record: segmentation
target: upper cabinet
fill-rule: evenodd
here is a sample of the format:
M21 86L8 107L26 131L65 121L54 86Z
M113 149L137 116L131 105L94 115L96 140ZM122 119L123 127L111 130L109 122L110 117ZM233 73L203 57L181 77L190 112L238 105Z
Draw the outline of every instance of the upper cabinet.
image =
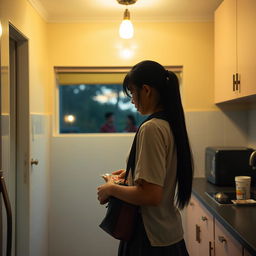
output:
M256 42L256 0L224 0L215 13L215 103L219 103L249 96L256 95L256 82L254 78L254 74L256 69L256 52L255 48Z
M238 71L241 76L240 78L241 84L241 97L248 96L256 94L256 82L255 78L256 62L256 0L237 0L237 10L238 8L237 17L238 21L237 26L237 40L238 62Z

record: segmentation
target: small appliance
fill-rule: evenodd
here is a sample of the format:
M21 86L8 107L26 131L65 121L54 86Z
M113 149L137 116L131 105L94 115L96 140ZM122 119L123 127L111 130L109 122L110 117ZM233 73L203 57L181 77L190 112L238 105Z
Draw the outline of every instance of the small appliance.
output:
M242 147L207 147L205 151L205 176L208 181L216 185L223 186L235 186L235 176L251 176L252 180L252 184L255 184L256 178L256 170L253 170L249 163L249 159L251 154L254 150L250 148Z

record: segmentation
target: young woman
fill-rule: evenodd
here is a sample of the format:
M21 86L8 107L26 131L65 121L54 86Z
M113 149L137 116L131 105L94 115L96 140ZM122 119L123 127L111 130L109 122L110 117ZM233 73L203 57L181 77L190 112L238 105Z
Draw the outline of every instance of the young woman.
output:
M142 61L133 67L124 79L123 88L127 95L131 95L132 102L142 115L149 115L149 118L139 127L136 137L136 152L134 172L133 175L129 175L129 186L121 186L113 183L110 177L106 177L106 183L98 188L98 199L102 205L107 202L109 197L113 196L127 202L140 206L140 215L134 236L130 241L126 242L120 241L118 256L186 256L188 255L183 238L183 233L181 219L178 209L183 209L188 203L190 199L192 186L193 168L192 158L186 128L183 109L180 96L178 79L174 73L166 70L163 66L156 62L152 61ZM113 173L123 178L125 171L120 170Z

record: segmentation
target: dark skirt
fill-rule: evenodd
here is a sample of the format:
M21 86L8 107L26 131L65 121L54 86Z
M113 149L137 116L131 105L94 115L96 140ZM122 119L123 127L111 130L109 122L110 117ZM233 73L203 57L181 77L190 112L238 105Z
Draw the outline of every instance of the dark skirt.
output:
M141 216L139 216L137 223L135 232L133 237L131 241L126 242L122 241L120 242L118 252L118 256L189 256L186 247L184 240L182 240L179 242L169 246L151 246L150 242L147 236Z

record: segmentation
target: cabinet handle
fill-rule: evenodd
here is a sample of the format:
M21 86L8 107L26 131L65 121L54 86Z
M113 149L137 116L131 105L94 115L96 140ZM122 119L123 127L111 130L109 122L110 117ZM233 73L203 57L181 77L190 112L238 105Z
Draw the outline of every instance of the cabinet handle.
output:
M206 216L201 216L201 220L203 221L207 221L208 220Z
M196 225L196 240L199 244L201 242L200 233L201 232L200 227L199 225Z
M240 92L240 78L238 73L236 73L236 90Z
M218 236L218 240L222 243L227 243L227 241L224 236Z
M212 250L215 248L212 247L212 243L213 242L209 241L209 256L212 256Z
M235 91L236 87L236 81L235 74L233 74L233 91Z

